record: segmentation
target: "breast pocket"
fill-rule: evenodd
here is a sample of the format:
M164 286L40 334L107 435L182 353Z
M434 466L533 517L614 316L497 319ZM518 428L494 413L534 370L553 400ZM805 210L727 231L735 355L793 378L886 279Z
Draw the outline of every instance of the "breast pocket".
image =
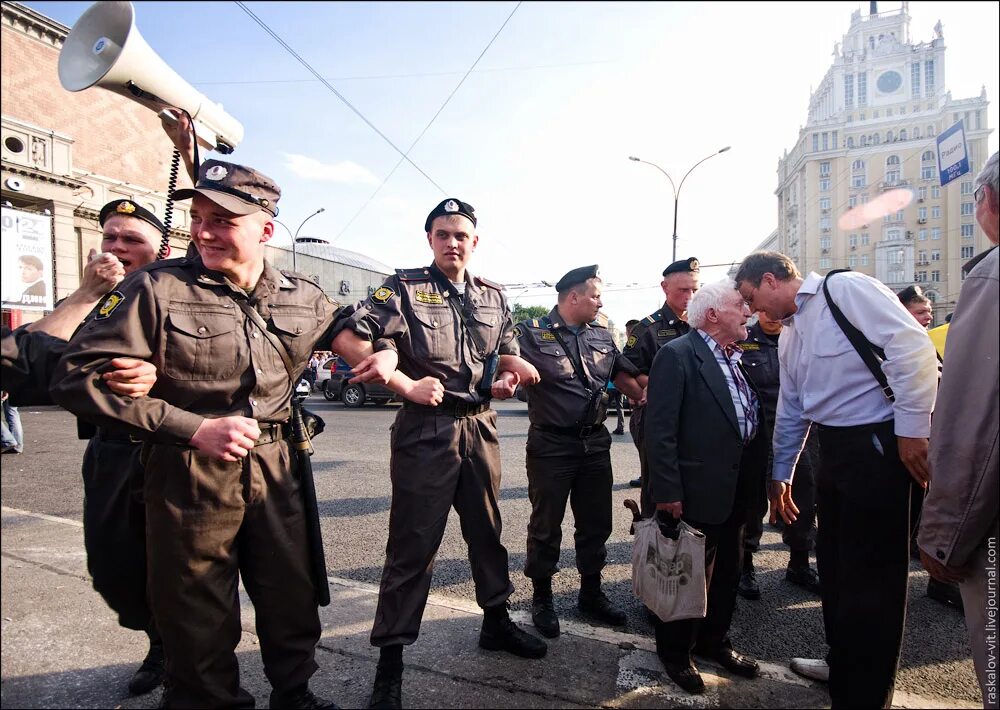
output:
M175 380L201 380L220 379L232 376L239 364L239 347L237 339L238 321L234 310L220 307L195 310L168 309L164 373Z
M589 367L591 376L595 379L601 382L606 382L610 377L611 371L614 361L615 352L613 346L609 343L599 339L595 339L588 342L590 354L590 362Z
M440 307L416 307L412 309L414 320L410 324L410 337L413 348L413 355L417 358L425 357L436 362L453 362L458 355L456 345L454 330L455 317L450 306Z
M499 342L502 315L500 309L485 307L480 307L473 312L468 320L469 327L475 332L475 340L474 349L485 348L488 355L497 350Z
M278 337L297 366L301 362L303 367L308 360L314 347L316 339L320 334L318 330L319 319L315 311L307 307L285 306L271 305L271 321Z
M564 348L559 344L539 345L540 361L537 365L543 380L549 378L568 380L575 376L575 372Z

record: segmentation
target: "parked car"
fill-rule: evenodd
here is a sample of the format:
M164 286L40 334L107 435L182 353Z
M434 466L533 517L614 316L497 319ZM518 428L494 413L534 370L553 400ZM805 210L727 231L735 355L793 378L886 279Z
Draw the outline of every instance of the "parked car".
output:
M324 397L328 400L333 401L340 400L348 407L355 408L363 406L368 400L382 406L396 400L397 396L393 391L382 385L371 383L349 383L348 381L353 375L351 368L341 357L335 357L319 369L328 373L322 385Z
M336 367L337 360L340 359L336 356L328 358L321 363L317 370L317 376L314 384L314 388L322 391L324 388L325 382L330 379L331 373Z

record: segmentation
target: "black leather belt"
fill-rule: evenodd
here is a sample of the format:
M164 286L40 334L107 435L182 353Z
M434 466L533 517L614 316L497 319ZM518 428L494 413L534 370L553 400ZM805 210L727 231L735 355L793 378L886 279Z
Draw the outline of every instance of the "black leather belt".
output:
M489 402L478 403L476 404L467 402L463 400L445 400L442 404L435 406L417 404L409 401L404 402L404 409L411 411L428 414L450 416L456 418L462 418L477 415L490 409Z
M142 440L137 438L132 435L122 431L109 430L98 426L95 438L99 439L106 442L135 444L142 443Z
M291 432L290 426L286 423L264 423L258 422L261 433L260 437L255 441L254 446L260 446L272 443L288 438Z
M603 424L599 424L583 427L564 427L532 424L531 426L536 429L543 432L570 436L585 439L599 432L605 428Z

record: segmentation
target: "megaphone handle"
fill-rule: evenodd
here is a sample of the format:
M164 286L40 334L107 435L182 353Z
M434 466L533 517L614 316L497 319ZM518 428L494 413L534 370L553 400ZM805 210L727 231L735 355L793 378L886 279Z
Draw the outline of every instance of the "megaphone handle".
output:
M169 233L171 226L173 211L174 194L180 169L181 155L180 151L175 147L172 158L168 182L167 199L164 215L164 227L160 245L157 255L157 259L164 259L169 252ZM198 141L193 139L194 162L192 166L195 182L200 165ZM160 113L162 118L169 122L177 123L177 118L171 111L165 110ZM185 109L181 109L186 116L194 134L194 123L189 113Z

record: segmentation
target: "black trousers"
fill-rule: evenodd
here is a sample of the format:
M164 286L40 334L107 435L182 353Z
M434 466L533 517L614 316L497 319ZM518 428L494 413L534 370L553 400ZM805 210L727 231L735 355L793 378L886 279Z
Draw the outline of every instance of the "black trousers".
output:
M597 574L604 568L607 556L606 543L612 531L612 508L611 497L613 477L610 453L610 433L601 425L590 439L584 440L568 435L538 435L529 431L526 464L532 510L528 526L527 553L524 574L531 579L551 577L557 571L562 537L562 523L568 501L572 508L575 528L574 536L577 569L583 576ZM546 438L557 437L567 441L549 443Z
M651 517L655 512L655 507L649 489L649 479L645 448L644 422L645 406L633 408L630 416L629 427L631 436L639 454L640 466L640 479L641 483L640 494L640 510L643 518Z
M822 604L829 652L830 676L829 688L833 707L891 707L906 611L911 488L915 484L899 458L892 420L877 424L846 428L820 427L821 463L817 480L818 535L816 548L818 571L822 580Z
M147 597L147 567L144 505L141 496L143 474L139 458L140 443L107 439L100 430L88 443L84 456L82 470L84 489L83 521L88 570L92 578L94 587L118 616L120 626L155 633L150 606Z
M707 609L705 618L664 622L654 619L654 627L657 653L664 662L685 665L691 663L691 653L695 650L710 654L721 648L731 646L728 635L734 611L743 555L743 539L748 508L755 491L759 470L747 464L749 459L757 453L751 447L744 455L733 508L728 518L720 524L705 524L682 515L683 520L706 535L705 564L707 592Z
M782 536L783 543L793 552L808 552L814 549L817 531L816 522L816 471L819 466L819 437L814 431L809 437L795 469L792 490L792 498L800 512L795 522L790 525L785 525ZM744 550L750 554L759 550L761 536L763 532L763 517L768 513L768 502L765 494L763 501L749 507L745 536Z

